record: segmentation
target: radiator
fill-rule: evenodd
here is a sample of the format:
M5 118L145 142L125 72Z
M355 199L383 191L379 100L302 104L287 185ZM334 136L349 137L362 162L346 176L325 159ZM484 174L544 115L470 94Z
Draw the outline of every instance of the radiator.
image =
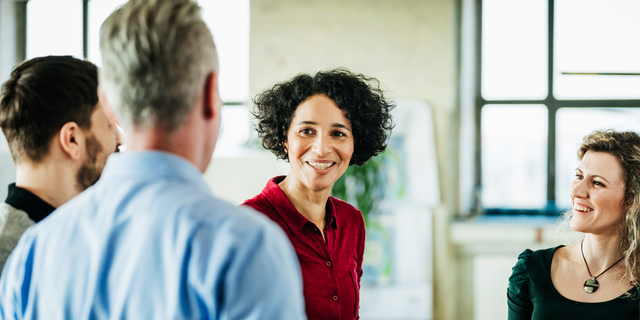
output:
M479 255L474 260L474 275L473 279L474 289L474 320L507 320L507 298L506 294L508 285L508 279L517 260L517 256L513 256Z

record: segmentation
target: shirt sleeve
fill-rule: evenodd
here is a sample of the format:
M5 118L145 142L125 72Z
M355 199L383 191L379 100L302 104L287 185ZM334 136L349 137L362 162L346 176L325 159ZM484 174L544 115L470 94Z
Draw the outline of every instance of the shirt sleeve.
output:
M0 278L0 319L23 319L26 308L31 280L31 273L33 266L33 257L35 250L32 233L27 230L20 239L15 249L9 257L4 266Z
M360 281L363 274L362 266L363 262L364 249L365 247L366 232L364 220L362 217L362 231L357 247L357 270L356 268L358 279L358 284L360 287ZM362 216L361 211L357 211L361 218Z
M365 226L363 217L362 220L362 233L359 240L357 250L357 264L356 269L358 285L358 289L362 288L361 287L361 280L363 273L362 267L366 235L366 230ZM359 304L356 306L357 310L357 319L359 319ZM357 213L362 217L362 215L360 211ZM360 295L359 291L356 295Z
M279 227L269 224L253 232L249 238L238 249L230 263L223 287L223 296L221 306L221 318L230 320L241 319L270 319L293 320L306 319L300 267L292 246Z
M529 296L529 279L528 272L529 258L533 252L529 248L519 255L516 265L512 268L513 272L509 279L509 286L507 291L508 305L508 320L530 320L533 312L533 305Z

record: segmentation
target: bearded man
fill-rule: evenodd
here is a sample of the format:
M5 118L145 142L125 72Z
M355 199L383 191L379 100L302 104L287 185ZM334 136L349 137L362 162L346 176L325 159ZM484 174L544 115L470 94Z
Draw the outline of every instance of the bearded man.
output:
M58 207L65 203L95 183L100 176L108 156L116 150L119 144L119 135L114 124L107 116L105 110L101 105L97 94L98 80L97 68L94 64L68 56L47 56L25 61L13 70L9 79L3 84L0 96L0 126L7 140L12 157L16 166L16 182L9 185L8 195L4 203L0 204L0 270L22 234L28 227L42 220Z

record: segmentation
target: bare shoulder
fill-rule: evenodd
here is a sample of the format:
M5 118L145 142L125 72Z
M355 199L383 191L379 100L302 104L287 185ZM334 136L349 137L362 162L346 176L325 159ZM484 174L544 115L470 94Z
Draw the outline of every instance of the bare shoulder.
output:
M557 248L552 258L551 271L552 279L559 270L563 270L566 266L575 264L575 256L576 248L579 249L579 243L575 243L566 246L562 246Z
M579 241L578 243L575 243L565 246L558 247L555 252L553 259L555 260L557 259L560 261L570 260L575 259L576 250L579 250L580 245Z

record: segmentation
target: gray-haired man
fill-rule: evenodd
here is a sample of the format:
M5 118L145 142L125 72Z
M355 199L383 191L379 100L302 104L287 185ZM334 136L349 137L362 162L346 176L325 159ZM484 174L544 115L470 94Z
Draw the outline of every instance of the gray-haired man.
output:
M104 67L100 74L101 97L124 126L128 152L109 158L99 182L44 221L28 230L18 244L0 280L0 318L113 319L305 319L299 267L290 244L280 229L251 210L236 207L212 197L201 175L210 162L218 135L221 103L218 93L217 58L212 37L201 18L197 4L190 0L130 0L106 20L101 29L101 45Z

